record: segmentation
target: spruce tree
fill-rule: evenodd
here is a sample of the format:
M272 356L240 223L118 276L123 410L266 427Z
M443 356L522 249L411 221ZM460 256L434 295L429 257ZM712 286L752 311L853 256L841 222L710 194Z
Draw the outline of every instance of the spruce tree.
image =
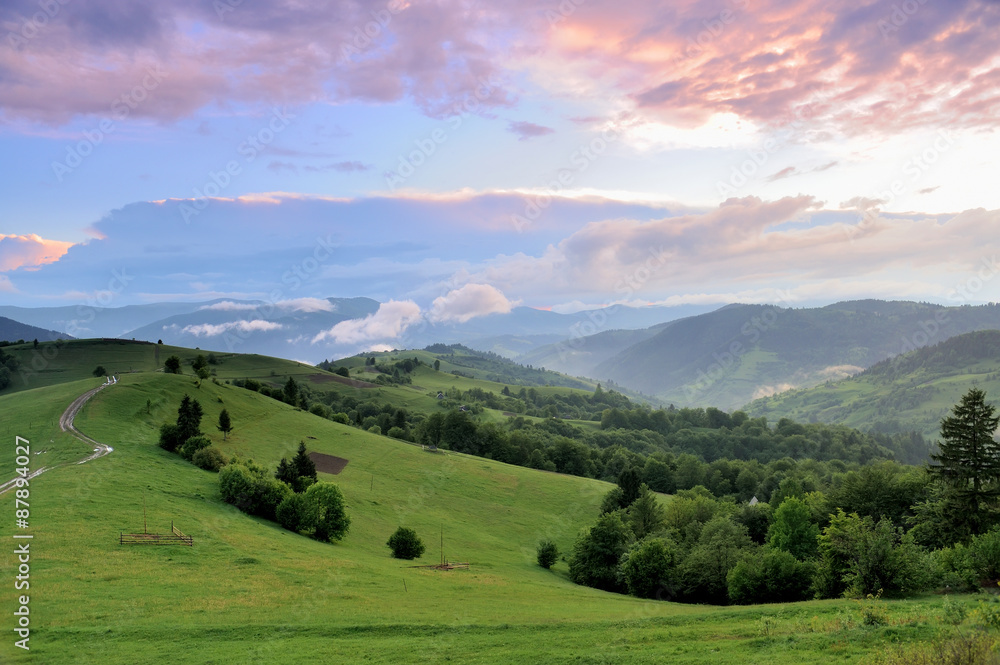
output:
M930 466L931 471L950 489L948 501L955 510L949 512L966 521L970 532L977 535L990 527L993 509L1000 494L1000 447L993 436L1000 422L992 405L986 404L984 391L972 387L962 398L959 404L953 407L951 416L941 420L940 453L930 456L939 464Z
M201 435L200 424L203 413L202 408L198 401L191 398L185 394L179 407L177 420L178 436L181 443L194 436Z
M295 486L297 491L302 491L309 486L308 480L304 483L298 479L304 478L311 479L314 483L317 479L317 471L315 463L307 454L304 442L300 441L300 444L296 454L291 461L291 466L294 470L296 477L296 482Z
M226 439L228 432L232 430L231 419L226 409L223 409L220 413L217 428L224 433L224 440Z

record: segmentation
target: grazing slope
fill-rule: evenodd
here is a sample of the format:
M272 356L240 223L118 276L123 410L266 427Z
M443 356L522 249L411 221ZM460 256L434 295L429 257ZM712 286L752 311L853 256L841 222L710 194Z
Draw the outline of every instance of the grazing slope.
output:
M791 391L752 402L746 409L751 416L764 416L771 420L787 417L797 421L839 423L862 429L872 428L888 432L915 430L932 440L937 438L941 419L949 414L952 407L971 386L981 387L993 402L1000 398L1000 331L991 330L964 334L941 343L881 362L854 377L808 389Z
M534 564L535 543L549 537L567 552L581 527L591 524L607 483L520 468L474 457L428 453L415 446L333 423L242 388L143 370L122 376L118 383L97 393L76 417L76 426L85 434L114 448L113 454L83 464L58 467L31 481L31 659L48 665L170 662L265 663L334 662L411 663L441 662L778 663L816 663L858 660L886 641L930 639L937 633L927 620L940 600L889 603L892 626L872 629L846 617L855 610L848 601L810 602L762 611L770 617L762 634L761 608L717 608L638 600L570 584L563 561L548 572ZM197 398L206 410L202 428L226 454L243 453L272 466L304 440L311 450L350 460L338 476L320 476L342 487L352 521L351 532L339 545L322 544L243 514L220 500L216 477L155 446L158 425L171 420L184 393ZM68 404L101 380L84 378L0 395L6 437L23 436L31 441L33 467L85 457L90 448L59 429L57 420ZM413 527L429 546L419 565L438 561L441 533L447 558L472 562L471 570L442 573L389 558L385 542L398 525ZM171 522L194 539L194 547L119 546L118 533L141 530L144 518L151 532L168 532ZM265 376L296 365L257 357L227 357L220 368L254 370ZM225 442L213 426L223 407L232 415L234 428ZM25 657L9 638L0 642L0 662ZM0 556L0 576L12 581L18 564L13 556ZM13 454L0 460L0 479L13 476ZM0 538L12 543L13 519L0 520ZM12 592L2 596L11 629Z

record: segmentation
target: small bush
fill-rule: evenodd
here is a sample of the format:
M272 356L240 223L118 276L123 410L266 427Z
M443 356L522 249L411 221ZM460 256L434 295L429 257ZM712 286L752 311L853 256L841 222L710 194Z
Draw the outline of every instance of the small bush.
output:
M392 550L392 554L393 558L411 560L420 557L426 548L414 530L401 526L392 535L387 542L387 546Z
M964 622L968 613L968 608L965 603L956 600L946 595L944 598L942 613L942 620L953 625L958 625Z
M186 440L179 450L180 455L185 459L192 462L194 454L203 449L208 448L211 444L210 440L203 436L194 436Z
M180 439L181 434L179 426L167 423L162 425L160 429L159 446L169 452L174 452L183 443Z
M550 540L543 540L538 544L537 551L537 562L539 566L548 569L555 563L558 557L558 547Z
M229 462L224 454L215 447L210 446L201 449L194 453L191 460L191 462L200 468L208 471L217 472Z
M93 375L96 377L106 376L108 373L104 366L98 365L93 371Z
M880 588L876 594L867 594L865 600L857 601L860 605L863 625L868 626L883 626L888 624L888 618L887 609L881 599L882 591Z

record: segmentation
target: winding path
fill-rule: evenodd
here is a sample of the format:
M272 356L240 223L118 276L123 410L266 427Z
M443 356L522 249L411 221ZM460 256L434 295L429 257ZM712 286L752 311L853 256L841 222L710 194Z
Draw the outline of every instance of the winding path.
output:
M113 451L111 447L92 439L75 428L74 423L75 417L86 402L109 384L102 384L96 388L89 390L74 400L61 415L59 421L60 429L71 434L78 439L94 447L94 451L83 459L73 462L64 462L51 467L43 466L30 473L27 477L29 479L33 478L48 470L71 464L82 464L106 455ZM20 475L0 485L0 494L4 493L15 486Z

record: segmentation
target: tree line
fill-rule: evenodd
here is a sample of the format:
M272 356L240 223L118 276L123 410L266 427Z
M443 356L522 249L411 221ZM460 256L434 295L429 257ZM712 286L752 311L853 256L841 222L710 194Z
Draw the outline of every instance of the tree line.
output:
M956 590L969 590L1000 579L1000 446L993 437L1000 421L980 390L972 389L942 422L940 450L925 467L909 469L888 461L846 473L833 486L810 490L794 477L786 477L767 502L752 503L716 497L702 485L680 491L663 506L643 481L644 473L635 467L625 468L604 500L598 520L577 539L568 558L570 578L577 583L607 590L664 600L715 604L780 602L885 593L894 594L949 587ZM552 542L539 544L539 563L550 562Z

